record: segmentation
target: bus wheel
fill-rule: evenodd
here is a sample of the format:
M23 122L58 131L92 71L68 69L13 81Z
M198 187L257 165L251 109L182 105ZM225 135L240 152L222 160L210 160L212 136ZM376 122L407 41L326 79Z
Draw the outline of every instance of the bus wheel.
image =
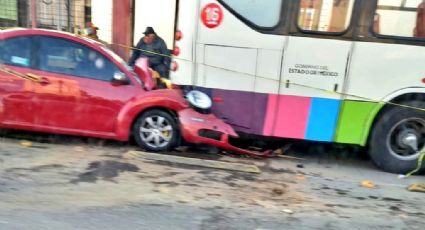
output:
M425 111L416 109L398 106L395 106L385 111L385 112L379 119L375 125L371 135L370 144L370 154L372 159L376 165L385 171L393 173L402 174L408 173L417 167L418 159L425 145ZM420 108L425 108L425 103L418 101L405 102L404 105ZM425 168L423 165L421 172L423 172Z

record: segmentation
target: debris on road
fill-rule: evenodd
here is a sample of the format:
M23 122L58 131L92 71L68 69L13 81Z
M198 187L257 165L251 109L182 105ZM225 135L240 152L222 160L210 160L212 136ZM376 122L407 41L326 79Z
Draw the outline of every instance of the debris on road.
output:
M361 182L361 186L367 188L371 189L376 188L376 187L375 183L369 180L364 180Z
M273 190L272 188L272 193L275 195L279 195L279 196L284 194L284 190L283 190L279 188L274 188Z
M282 212L289 214L293 214L294 212L292 210L288 209L283 209Z
M411 184L407 189L408 191L415 192L421 192L425 193L425 183L414 183L416 184Z
M265 201L257 199L253 199L253 202L256 204L265 208L272 209L276 209L276 206L270 202L269 201Z
M295 179L302 181L306 179L305 176L306 175L298 174L295 176Z
M257 166L245 164L225 162L221 161L207 160L192 158L176 156L161 154L150 153L138 151L128 151L123 157L132 159L137 158L143 158L149 160L163 161L173 163L183 164L188 165L205 167L210 168L221 169L225 170L259 174L261 171Z
M27 148L32 147L32 142L25 140L24 140L20 142L20 145L24 147L29 147Z
M279 155L275 157L277 157L287 159L294 160L305 161L305 159L304 158L300 158L291 156L283 155Z
M287 144L287 145L274 151L273 150L273 155L276 157L287 159L294 160L298 160L303 161L306 159L290 156L284 154L292 147L292 144Z
M79 152L85 152L86 151L84 147L79 146L75 146L77 147L74 147L74 151Z

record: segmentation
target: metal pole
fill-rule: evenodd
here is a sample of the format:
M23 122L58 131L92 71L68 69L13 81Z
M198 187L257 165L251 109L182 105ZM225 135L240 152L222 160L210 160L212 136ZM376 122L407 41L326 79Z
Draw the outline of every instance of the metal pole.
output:
M31 20L32 28L36 28L37 26L37 19L36 0L31 0Z
M62 22L61 24L62 18L62 0L58 0L57 5L58 12L57 23L57 30L60 31L61 31L61 26Z
M74 32L72 31L71 30L71 1L69 0L67 0L67 31L70 32Z

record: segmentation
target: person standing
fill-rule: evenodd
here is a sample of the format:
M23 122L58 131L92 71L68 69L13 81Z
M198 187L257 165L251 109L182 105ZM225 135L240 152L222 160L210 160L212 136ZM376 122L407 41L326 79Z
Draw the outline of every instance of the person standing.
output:
M99 28L95 26L92 22L88 22L86 25L85 31L85 35L90 38L95 40L99 40L99 38L97 34L97 32L99 29Z
M147 27L144 33L144 37L140 39L136 47L133 51L132 55L129 61L129 65L133 67L137 59L141 57L147 57L149 61L149 67L153 69L154 71L158 72L161 77L169 79L169 68L171 60L169 51L163 39L157 35L152 27Z

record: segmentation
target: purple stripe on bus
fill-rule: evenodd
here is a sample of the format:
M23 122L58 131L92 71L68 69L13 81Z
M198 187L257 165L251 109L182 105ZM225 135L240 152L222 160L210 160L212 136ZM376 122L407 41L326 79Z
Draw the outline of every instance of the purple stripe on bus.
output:
M263 128L267 106L268 95L258 93L227 90L196 87L196 89L207 93L213 98L221 98L222 102L213 102L212 113L229 124L237 131L244 132L252 134L261 135L263 134Z

